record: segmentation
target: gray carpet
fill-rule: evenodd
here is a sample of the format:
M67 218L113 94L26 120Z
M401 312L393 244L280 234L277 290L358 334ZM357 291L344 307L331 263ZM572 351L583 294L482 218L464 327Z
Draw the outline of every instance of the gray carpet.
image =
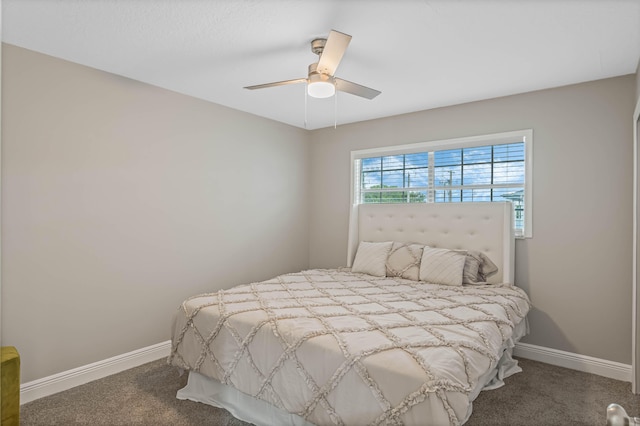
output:
M186 374L181 377L175 369L166 365L163 359L121 373L25 404L21 408L21 425L219 425L238 426L247 424L234 418L226 411L190 401L180 401L175 398L176 391L186 384ZM606 425L605 411L608 404L614 402L623 406L630 415L640 416L640 396L631 394L631 384L528 360L519 360L524 371L506 380L506 385L500 389L482 392L473 404L473 414L466 424L470 426L489 425Z

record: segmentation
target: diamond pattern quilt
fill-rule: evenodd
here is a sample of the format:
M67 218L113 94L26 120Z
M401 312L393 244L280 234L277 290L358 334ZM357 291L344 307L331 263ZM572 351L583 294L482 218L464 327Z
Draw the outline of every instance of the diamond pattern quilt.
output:
M436 285L394 277L380 277L352 273L347 269L334 270L310 270L281 276L265 281L189 298L183 303L174 317L169 364L203 374L319 425L408 424L460 424L466 417L471 404L470 396L480 377L495 366L501 355L501 348L531 307L525 291L511 285L461 286Z

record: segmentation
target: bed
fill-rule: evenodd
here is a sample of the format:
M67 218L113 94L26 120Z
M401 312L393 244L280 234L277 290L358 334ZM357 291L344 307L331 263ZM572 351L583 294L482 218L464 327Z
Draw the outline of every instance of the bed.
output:
M472 403L481 390L502 386L504 378L521 370L511 356L515 343L528 332L526 316L531 306L527 295L514 285L514 246L512 208L510 203L447 203L439 204L373 204L353 206L349 227L347 267L335 269L315 269L280 276L272 279L186 299L173 317L170 364L189 372L188 384L176 396L224 408L238 418L258 425L350 425L373 424L455 425L465 423L472 413Z

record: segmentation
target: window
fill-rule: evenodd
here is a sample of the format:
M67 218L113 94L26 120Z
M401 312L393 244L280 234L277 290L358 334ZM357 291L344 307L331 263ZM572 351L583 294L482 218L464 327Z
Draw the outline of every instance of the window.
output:
M511 201L514 207L515 229L517 237L531 237L531 175L532 130L519 131L449 140L428 142L352 152L353 182L353 203L471 202Z

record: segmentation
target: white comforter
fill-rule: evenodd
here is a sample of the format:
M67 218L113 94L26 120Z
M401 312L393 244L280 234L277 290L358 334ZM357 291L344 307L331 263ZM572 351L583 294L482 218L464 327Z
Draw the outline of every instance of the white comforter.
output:
M518 287L493 285L473 287L455 287L351 273L347 270L311 270L282 276L266 281L190 298L184 302L174 318L170 364L204 374L317 424L459 424L467 418L472 392L481 376L496 365L504 343L511 338L514 327L523 319L531 306L526 294Z

